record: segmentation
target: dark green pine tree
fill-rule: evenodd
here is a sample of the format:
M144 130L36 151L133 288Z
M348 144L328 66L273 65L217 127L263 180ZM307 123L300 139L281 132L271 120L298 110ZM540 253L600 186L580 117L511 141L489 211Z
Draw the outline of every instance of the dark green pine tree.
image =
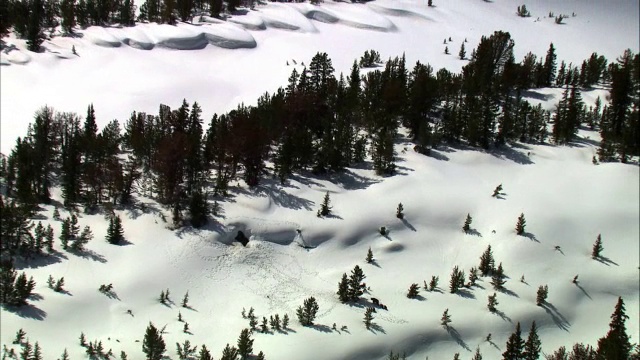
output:
M191 223L193 227L197 228L201 227L207 223L207 216L209 212L208 205L205 197L201 191L197 190L192 193L189 205L189 210L191 218Z
M221 0L209 0L210 16L215 17L219 17L222 10L223 5L223 1Z
M464 232L467 233L470 231L470 225L472 221L472 218L469 213L466 218L465 222L462 229L463 229Z
M373 312L376 310L372 307L367 307L365 311L364 319L363 321L367 330L369 330L371 327L374 317L373 316Z
M601 237L601 234L599 234L593 246L592 251L592 258L595 259L599 258L603 249Z
M411 284L409 289L407 295L408 298L413 299L417 298L419 294L419 285L416 283L412 283L414 284Z
M255 340L251 339L251 335L250 330L246 328L242 330L237 342L238 353L243 360L248 358L248 357L253 351L253 341Z
M124 236L121 219L118 215L111 217L107 231L106 241L112 244L116 245L124 241Z
M332 207L330 205L330 197L329 192L326 192L323 201L321 205L321 209L319 211L319 215L322 216L326 216L330 214L331 212Z
M521 214L518 218L518 220L516 226L516 231L517 235L523 235L525 231L526 221L523 213L521 213Z
M213 358L210 352L204 344L203 344L198 355L197 360L213 360Z
M464 60L466 56L466 52L464 42L461 45L458 56L459 56L460 60Z
M363 281L366 277L361 268L357 264L352 271L348 281L348 287L349 287L348 291L349 301L356 302L364 292L365 284L364 286Z
M538 336L536 323L537 322L533 321L526 341L524 345L523 356L522 360L538 360L540 355L541 349L541 342Z
M39 52L41 44L44 40L44 36L41 22L43 18L44 8L42 0L30 0L28 23L27 28L27 46L28 50L35 52Z
M494 289L498 290L503 289L504 285L506 281L504 277L504 273L502 265L502 263L500 263L497 269L494 270L492 276L491 283L494 288Z
M313 322L319 309L319 307L314 297L311 297L304 300L303 306L298 306L296 313L298 319L302 326L308 326L313 325Z
M60 235L59 236L63 250L67 250L68 248L68 243L71 239L71 222L69 218L67 218L62 222Z
M373 254L370 247L369 248L367 254L366 259L365 259L367 263L373 263L374 261Z
M520 324L518 321L515 332L508 338L505 351L502 355L503 355L503 360L523 360L524 342L522 339L521 334Z
M616 305L614 311L611 316L610 328L606 336L599 339L597 351L599 358L610 360L624 360L628 359L632 348L628 334L626 332L625 321L629 318L626 314L623 299L619 297Z
M142 346L142 350L146 355L146 360L161 360L166 350L166 346L161 334L155 326L151 323L149 323L143 341Z
M499 303L497 300L497 295L495 292L493 295L489 295L488 298L488 302L487 306L490 312L496 312L497 308L496 307Z
M550 43L550 45L546 55L545 60L543 67L543 72L542 76L543 82L543 86L548 87L553 86L556 75L556 58L555 49L553 43Z
M350 300L349 291L349 283L346 272L344 273L340 282L339 283L337 294L341 302L344 303L348 302Z
M495 262L493 256L491 248L491 245L488 245L488 246L484 253L481 255L480 260L480 264L478 268L483 276L487 276L488 275L493 271Z
M235 347L228 344L227 344L223 350L220 360L236 360L239 355L238 349Z
M403 209L404 210L402 203L399 203L397 209L396 213L396 217L399 219L403 219L404 217Z
M63 31L68 34L73 34L73 28L76 24L76 5L74 0L62 0L60 4L60 8L62 17L62 21L61 23Z

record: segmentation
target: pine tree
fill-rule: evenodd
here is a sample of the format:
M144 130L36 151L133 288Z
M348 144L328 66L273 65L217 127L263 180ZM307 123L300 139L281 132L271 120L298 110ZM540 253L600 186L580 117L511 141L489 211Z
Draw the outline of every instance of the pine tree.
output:
M211 354L205 345L202 345L199 353L198 356L197 360L213 360L213 358L211 355Z
M183 333L187 333L188 335L189 331L189 326L188 322L185 322L183 326Z
M412 283L414 284L411 284L407 294L407 297L411 299L415 299L418 296L419 292L419 287L417 283Z
M299 307L298 308L296 313L299 321L303 326L308 326L313 325L313 322L319 309L319 307L314 297L311 297L304 300L304 305Z
M349 300L353 302L357 301L364 292L364 285L362 282L366 277L361 269L357 264L352 271L348 281L349 288L348 292Z
M151 323L149 323L143 340L142 347L142 351L146 354L147 360L161 360L166 349L165 343L160 333L155 326Z
M238 354L240 355L243 360L247 358L253 351L253 344L254 340L251 337L249 329L245 329L242 330L237 343Z
M441 318L441 325L445 327L448 327L448 324L451 323L451 318L449 314L448 313L448 309L445 309Z
M21 327L16 333L15 340L14 338L13 344L15 344L19 345L23 344L26 334L26 333Z
M230 347L228 343L225 348L223 350L222 356L219 360L236 360L239 355L238 349L235 347L231 346Z
M249 324L250 328L252 331L256 330L256 326L258 325L257 317L255 316L253 307L251 307L248 312L247 317L249 320Z
M458 55L460 59L460 60L464 60L466 56L466 52L464 44L464 41L461 45L460 50Z
M606 336L603 337L598 340L598 344L597 351L599 358L610 360L620 360L629 359L629 355L632 349L629 337L626 331L625 321L629 318L626 314L623 299L619 297L616 305L614 311L611 316L610 328Z
M197 228L201 227L207 223L207 216L209 212L207 202L205 197L201 191L194 191L191 196L191 198L189 206L189 210L191 218L191 223L193 227Z
M65 348L61 356L60 360L70 360L68 352L66 348Z
M438 276L432 276L432 277L429 284L429 291L433 291L437 288L438 284L439 278Z
M544 286L540 285L537 291L536 303L539 307L540 306L545 302L548 295L548 287L549 286L545 285Z
M365 259L367 263L373 263L374 261L373 254L371 250L371 246L370 248L369 246L367 254L366 259ZM345 276L346 278L346 273Z
M465 222L462 229L466 233L468 233L470 229L470 225L472 221L472 218L469 213L466 218Z
M483 358L480 352L479 345L476 349L476 352L475 352L473 357L472 360L482 360Z
M504 273L502 265L502 263L500 263L498 267L495 271L493 271L491 283L495 290L502 290L506 281L504 278Z
M36 342L33 349L33 354L32 354L30 359L28 360L42 360L42 354L41 349L38 342L36 340Z
M268 331L268 321L266 317L263 317L261 325L261 332L263 333L267 333Z
M372 307L367 307L365 311L364 320L365 321L363 321L367 330L369 330L372 324L373 318L374 320L373 313L376 310Z
M449 285L450 293L456 293L460 288L464 286L464 280L465 276L463 271L460 271L458 266L454 266L454 267L451 274L450 279Z
M483 276L487 276L488 275L493 271L495 262L494 263L493 253L492 255L491 245L488 245L488 246L484 253L481 255L480 260L480 264L478 268Z
M595 259L599 258L601 253L603 249L601 237L601 234L599 234L593 246L592 251L592 258Z
M521 213L521 214L518 218L518 220L516 226L516 231L517 235L523 235L525 231L526 221L523 213Z
M445 46L445 48L444 53L448 55L449 53L449 51L448 46Z
M64 290L64 277L61 277L61 278L57 280L54 286L53 290L57 292L63 292Z
M181 303L181 306L185 308L189 308L188 301L189 299L188 290L185 294Z
M489 311L494 312L496 312L497 308L495 307L499 304L497 300L497 295L495 292L493 295L489 295L488 298L488 307Z
M469 272L469 286L473 286L475 285L477 280L478 280L478 271L476 267L472 267Z
M533 321L526 341L524 345L523 356L523 360L536 360L539 358L541 350L541 342L538 336L537 331L537 327L535 321Z
M197 351L197 346L191 348L191 344L189 340L185 340L183 344L176 343L177 350L178 356L180 360L188 360L193 359L193 357Z
M85 347L87 346L85 334L82 331L79 338L79 340L80 346Z
M62 223L61 228L61 232L59 238L61 242L63 251L64 250L68 250L68 243L71 238L71 234L70 229L71 224L69 218L66 218Z
M48 223L46 231L46 236L45 234L46 239L45 243L47 248L47 252L52 254L54 250L53 246L54 236L54 231L50 223L49 225Z
M85 246L89 241L93 239L93 235L91 230L89 226L85 226L82 232L79 237L75 239L75 241L71 244L70 248L76 251L84 251L85 247Z
M44 9L43 4L41 0L34 0L30 2L29 11L28 23L27 28L27 47L29 51L38 52L40 51L40 46L44 40L44 36L41 24L41 20L43 16Z
M524 342L522 339L521 334L520 323L518 322L516 326L516 330L509 338L506 344L506 349L503 354L503 360L519 360L523 359Z
M124 239L123 229L120 216L117 215L110 218L109 227L108 225L106 240L111 244L117 245L121 243Z
M340 282L339 283L339 287L337 293L339 298L342 303L346 303L350 300L349 291L349 282L346 273L344 273Z
M404 217L403 211L404 209L402 203L399 203L397 209L396 213L396 217L399 219L403 219Z
M282 321L282 328L286 330L288 328L289 322L289 318L288 314L284 314Z
M264 354L261 350L257 355L256 360L264 360L266 359Z
M23 348L21 352L20 353L20 359L23 360L31 360L33 348L29 340L27 339L23 344Z
M496 197L501 194L502 188L503 190L502 184L499 184L494 190L492 197Z
M329 192L326 192L322 203L321 208L318 212L319 216L326 216L330 214L331 212L332 207L330 205L330 197Z
M120 356L120 360L128 360L127 354L123 351L121 351ZM209 360L213 360L211 359L206 359ZM204 348L204 345L203 346Z

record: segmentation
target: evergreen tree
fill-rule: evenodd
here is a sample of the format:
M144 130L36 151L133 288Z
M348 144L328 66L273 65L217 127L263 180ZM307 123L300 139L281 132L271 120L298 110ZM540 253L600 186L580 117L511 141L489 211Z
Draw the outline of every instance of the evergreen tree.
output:
M450 278L449 286L450 290L450 293L455 293L462 287L464 287L464 280L465 278L464 271L461 271L458 266L454 266Z
M470 229L470 225L472 221L472 218L469 213L466 218L465 222L462 229L466 233L468 233Z
M469 286L473 286L475 285L477 280L478 280L478 271L476 267L472 267L469 272Z
M311 297L304 300L304 305L299 307L296 312L299 322L304 326L308 326L313 325L313 322L319 309L319 307L314 297Z
M499 184L494 190L492 197L496 197L501 194L501 192L503 188L502 189L502 184Z
M247 358L253 351L253 344L254 340L251 337L249 329L244 328L241 332L237 344L238 353L243 360Z
M548 50L546 55L545 60L543 67L543 86L548 87L552 86L554 82L556 74L556 58L555 49L553 43L551 43Z
M74 0L62 0L60 6L61 13L62 17L62 23L61 23L63 31L68 34L73 34L73 28L76 22L75 17L75 9L76 5Z
M522 339L521 334L520 323L518 322L516 326L516 330L507 340L505 353L504 351L502 360L519 360L523 359L524 343Z
M437 276L432 276L432 277L429 284L429 291L434 291L438 284L439 277Z
M321 209L318 212L319 216L326 216L330 214L331 212L332 207L330 205L330 197L329 192L326 192L323 201L321 205Z
M82 232L78 238L72 243L70 247L74 250L77 251L84 251L85 247L85 246L89 241L93 239L93 234L89 226L88 225L84 227Z
M41 19L43 18L44 8L42 0L30 0L28 23L27 28L27 47L29 51L38 52L40 51L40 46L44 40L44 36L41 24Z
M33 347L28 339L21 345L23 345L23 349L20 353L20 359L23 360L29 360L33 357L32 356Z
M340 300L343 303L350 301L349 290L349 283L346 272L344 273L341 280L338 285L339 287L337 293Z
M142 346L142 350L146 355L147 360L161 360L166 349L164 341L161 334L153 324L149 322L143 341Z
M282 325L283 329L287 329L288 327L289 322L289 318L288 314L284 314L282 321Z
M207 214L209 213L208 206L205 196L199 191L194 191L191 196L190 204L189 209L191 217L191 224L196 228L203 226L207 221Z
M602 337L598 341L597 353L600 358L610 360L619 360L628 359L632 348L628 334L626 332L625 321L629 318L626 314L623 299L619 297L616 305L614 311L611 316L610 328L606 336Z
M365 259L367 263L373 263L374 261L373 254L370 247L369 246L367 254L366 259ZM345 276L346 278L346 273Z
M548 295L548 287L549 286L545 285L544 286L540 285L537 291L536 302L537 305L540 306L545 302Z
M539 358L541 350L541 342L538 336L537 331L537 327L535 321L533 321L526 341L524 345L523 356L522 360L536 360Z
M592 258L595 259L599 258L601 253L603 249L601 238L601 234L599 234L593 246L592 251Z
M60 360L70 360L68 352L66 348L65 348L61 356Z
M189 340L185 340L183 344L177 343L176 344L178 356L180 360L191 360L197 351L197 346L191 348L191 344Z
M448 313L448 309L445 309L441 318L441 325L445 327L448 327L448 324L451 323L451 318L449 314Z
M202 345L199 353L198 356L197 360L213 360L213 358L211 355L211 354L205 345Z
M464 60L466 56L466 52L464 44L464 41L461 45L458 56L459 56L460 60Z
M481 255L480 260L480 264L478 268L483 276L487 276L488 275L493 271L495 262L494 263L493 253L492 255L491 245L488 245L488 246L484 253Z
M476 349L476 350L472 359L473 360L482 360L483 358L480 352L479 345Z
M495 292L493 295L489 295L488 298L488 307L489 311L494 312L496 312L496 306L499 304L497 300L497 295Z
M71 238L71 229L70 231L71 225L69 217L62 222L60 235L59 238L61 242L63 251L68 249L68 243Z
M256 359L257 360L265 360L265 356L263 352L261 351L260 351L257 356Z
M353 302L357 301L364 292L365 284L364 286L363 281L366 277L361 269L357 264L352 271L350 276L348 282L349 289L348 290L349 300Z
M227 344L223 350L222 356L219 360L236 360L239 355L238 350L237 348L233 346L229 346L229 344Z
M494 270L492 274L492 278L491 283L494 288L494 289L499 290L503 289L504 285L506 282L503 271L502 263L500 263L497 269Z
M373 313L376 310L372 307L367 307L365 311L364 320L365 321L363 321L367 330L369 330L372 324L373 318L374 320Z
M521 214L518 218L518 220L516 226L516 231L517 235L523 235L525 231L526 221L523 213L521 213Z
M409 289L407 295L408 298L413 299L417 297L419 293L419 287L417 283L412 283L414 284L411 284Z
M111 244L117 245L124 241L124 237L122 225L120 216L116 215L111 217L109 223L109 227L108 225L106 240Z
M182 307L187 308L189 307L188 302L189 298L189 294L187 290L182 300L181 305Z
M404 209L402 203L399 203L397 208L396 217L399 219L403 219L404 217L403 211Z

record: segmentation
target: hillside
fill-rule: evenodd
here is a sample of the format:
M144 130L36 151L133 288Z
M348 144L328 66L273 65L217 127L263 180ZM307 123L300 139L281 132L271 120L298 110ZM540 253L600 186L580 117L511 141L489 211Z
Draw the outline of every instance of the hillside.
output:
M16 264L38 283L29 306L18 311L0 310L0 344L10 347L17 330L23 328L32 342L39 341L46 359L57 359L66 347L71 359L87 358L77 339L82 331L89 341L99 340L117 356L125 350L130 359L144 359L141 343L149 321L166 330L167 356L176 360L175 343L206 344L217 360L226 344L235 344L241 330L249 325L240 313L253 307L259 317L285 313L292 319L287 331L254 334L254 352L263 351L268 359L385 359L390 351L407 353L409 359L452 359L454 352L469 360L478 347L486 359L499 359L518 321L527 335L531 322L536 320L544 354L579 341L593 345L606 333L616 300L622 296L628 313L627 330L633 343L640 343L640 244L640 176L637 165L614 163L592 164L600 138L599 132L582 127L570 146L517 143L492 152L461 145L439 145L428 157L415 152L405 128L394 141L398 174L388 177L377 176L369 158L364 164L330 176L295 174L284 184L266 177L255 189L234 180L225 199L220 200L221 212L202 229L169 229L171 211L139 193L134 206L116 208L115 213L122 217L126 243L118 247L105 242L108 222L105 214L79 214L79 226L91 225L95 238L80 255L61 250L56 238L56 255ZM365 50L376 49L384 58L406 55L408 65L419 61L458 72L467 61L454 56L466 37L469 51L494 30L506 30L513 36L518 62L529 50L543 57L551 41L557 47L558 59L578 64L595 51L612 61L628 47L638 53L638 2L617 0L616 6L592 2L537 0L527 5L533 16L518 18L513 3L473 1L443 2L429 9L423 1L377 0L366 4L325 3L321 5L269 3L223 22L205 16L202 23L175 26L146 24L130 28L87 28L76 38L54 37L38 55L25 50L23 40L5 39L17 49L1 53L1 151L7 154L41 105L84 114L89 103L94 104L100 129L113 119L125 120L133 110L155 113L160 102L177 108L183 99L200 102L206 122L213 114L232 110L240 103L254 104L260 95L284 85L294 66L300 71L317 51L328 52L337 73L346 72ZM494 293L489 277L481 277L476 286L450 295L448 281L454 265L469 273L489 244L507 274L506 290L498 291L498 314L487 311L487 296ZM341 304L336 294L341 276L358 264L363 270L370 290L358 304ZM314 327L300 327L294 312L309 295L316 298L320 307ZM563 95L560 88L530 90L528 100L551 110ZM52 205L44 205L39 215L59 233L61 223L53 219L54 207L66 218L60 187L54 188ZM421 291L418 300L405 297L410 284L427 282L439 275L439 291ZM374 314L375 326L367 330L361 320L373 296L389 307ZM332 215L321 219L315 215L327 191L331 195ZM608 93L605 86L582 92L587 106ZM64 278L66 292L60 294L46 287L47 277ZM541 284L550 287L546 306L536 306L536 290ZM605 249L600 260L591 259L591 248L599 233ZM562 26L545 16L549 11L572 14ZM519 214L526 215L526 236L516 236L515 227ZM251 239L246 248L233 240L240 229ZM445 308L452 316L452 325L444 329L439 321ZM170 289L172 302L164 305L157 300L164 289ZM101 284L114 284L112 297L97 291ZM467 213L473 217L470 234L461 230ZM405 219L395 218L398 202L403 204ZM376 261L370 265L364 261L369 247ZM504 187L501 197L490 196L499 183ZM179 306L188 290L190 309ZM178 312L189 325L189 334L178 320ZM452 55L444 55L444 38L447 42ZM378 232L382 225L390 231L385 237Z

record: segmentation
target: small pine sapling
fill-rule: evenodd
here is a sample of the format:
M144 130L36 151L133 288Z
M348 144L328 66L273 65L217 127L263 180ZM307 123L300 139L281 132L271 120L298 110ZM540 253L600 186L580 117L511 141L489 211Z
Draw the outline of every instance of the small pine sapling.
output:
M179 312L178 317L178 321L181 322L183 322L183 318L180 311Z
M476 350L472 359L473 360L481 360L483 359L481 354L480 352L479 345L476 349Z
M263 333L267 333L269 328L268 326L268 322L267 318L263 316L262 322L261 325L261 332Z
M189 308L188 302L189 298L189 295L188 290L185 294L181 303L181 306L185 308Z
M516 231L517 235L523 235L525 231L526 221L523 213L521 213L521 214L518 218L518 220L516 226Z
M284 330L288 329L289 322L289 318L288 314L284 314L282 321L282 326Z
M69 356L67 349L65 348L61 356L60 360L68 360L70 359Z
M370 247L369 247L366 258L366 262L369 263L373 263L374 260L372 251Z
M399 203L397 207L396 216L399 219L403 219L404 217L403 211L404 209L402 203Z
M497 294L495 292L493 295L489 295L488 298L488 303L487 305L490 312L496 312L496 307L498 304L497 298Z
M472 217L468 214L465 221L463 226L462 228L465 233L468 233L470 230L470 225L472 222Z
M159 298L160 303L165 304L166 304L166 302L167 298L165 293L164 290L162 290L160 295Z
M601 234L599 234L593 246L592 251L592 258L595 259L599 258L603 249L601 237Z
M120 356L120 360L128 360L128 358L126 352L122 351L121 350ZM204 348L204 345L203 346Z
M241 313L242 318L245 319L247 318L246 311L244 307L243 306Z
M522 275L520 281L522 283L526 283L525 277L526 276Z
M53 215L53 219L57 221L60 221L61 219L60 213L58 208L56 207L54 210Z
M384 236L388 235L387 234L387 230L385 226L381 226L379 230L379 233Z
M16 335L14 341L11 343L18 345L22 344L25 338L26 334L26 333L21 327L16 333Z
M274 317L274 327L276 331L280 331L281 329L281 320L279 314L275 314Z
M428 0L428 6L431 7L433 6L433 0Z
M79 338L80 346L85 347L87 346L85 334L82 331Z
M367 330L369 330L372 324L373 318L374 320L373 314L375 310L373 307L367 307L365 311L364 320L365 321L363 321Z
M445 46L444 54L445 53L447 55L451 54L449 52L448 46Z
M54 288L53 290L57 292L63 292L64 290L63 285L64 287L64 277L61 277L61 278L57 280L54 286Z
M542 286L542 285L537 289L536 304L541 307L544 302L545 304L548 294L548 286L546 285Z
M575 275L572 281L573 284L578 284L578 275Z
M319 216L326 216L330 214L331 212L332 207L330 205L330 196L329 192L326 192L322 203L319 212Z
M459 353L455 353L453 359L454 360L460 360L460 355Z
M47 280L47 286L51 289L55 288L54 287L55 281L53 277L52 278L52 274L51 276L50 274Z
M492 197L498 197L500 195L503 188L502 189L502 184L499 184L494 190Z
M478 271L476 267L472 267L469 272L469 286L473 286L475 285L477 280L478 280Z
M409 289L407 295L408 298L413 299L417 298L417 297L419 293L419 287L417 283L412 283L414 284L411 284Z
M506 282L504 278L504 271L502 267L502 263L500 263L497 269L493 272L492 277L491 283L493 286L495 290L501 290Z
M448 312L448 309L445 309L441 318L441 325L445 327L448 327L449 323L451 323L451 317Z
M429 284L429 291L433 291L437 288L439 280L439 276L432 276L431 280Z
M464 43L464 41L461 45L458 56L460 60L464 60L466 56L466 51Z
M264 354L261 350L257 355L256 360L264 360L266 359Z
M189 333L189 326L188 322L185 322L183 326L183 332L185 333Z

